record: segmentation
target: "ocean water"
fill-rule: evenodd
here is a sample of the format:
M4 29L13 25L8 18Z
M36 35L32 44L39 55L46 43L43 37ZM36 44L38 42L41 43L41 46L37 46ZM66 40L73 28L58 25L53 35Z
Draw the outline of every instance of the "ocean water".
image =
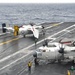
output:
M32 22L38 24L44 23L47 22L75 22L75 4L0 4L0 26L2 23L6 23L11 25L18 24L18 25L27 24Z

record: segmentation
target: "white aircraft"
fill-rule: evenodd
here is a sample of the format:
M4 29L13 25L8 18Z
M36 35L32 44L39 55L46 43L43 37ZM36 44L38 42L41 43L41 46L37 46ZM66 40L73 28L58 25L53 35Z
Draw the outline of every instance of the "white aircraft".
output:
M34 37L38 39L39 37L39 33L42 32L43 27L42 26L30 25L23 25L23 26L19 28L19 34L23 34L24 38L26 34L33 34Z
M67 62L73 60L73 63L75 58L75 47L71 47L64 44L61 44L57 42L50 42L48 43L48 46L42 46L42 47L40 47L34 52L33 56L35 58L35 62L39 62L40 60L47 60L51 62L55 62L55 61L61 62L61 61L67 61ZM39 61L38 61L39 60Z
M21 26L18 28L17 35L20 34L24 36L25 38L25 35L29 34L33 34L34 37L38 39L39 37L39 33L42 32L43 26L39 25L41 26L35 25L24 25L22 26ZM10 27L6 27L5 22L2 26L3 32L6 32L6 30L10 32L14 33L15 29L16 28Z

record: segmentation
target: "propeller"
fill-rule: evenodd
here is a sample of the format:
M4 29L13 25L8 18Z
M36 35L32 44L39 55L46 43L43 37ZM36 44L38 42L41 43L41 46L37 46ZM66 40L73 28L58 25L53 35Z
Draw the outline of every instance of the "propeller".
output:
M64 45L62 43L60 49L58 52L61 53L61 58L60 59L64 60L64 53L65 53L64 49Z

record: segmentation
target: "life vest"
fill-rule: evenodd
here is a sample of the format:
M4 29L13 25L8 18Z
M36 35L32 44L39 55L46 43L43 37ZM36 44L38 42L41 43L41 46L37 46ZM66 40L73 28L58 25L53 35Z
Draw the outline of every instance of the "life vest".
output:
M29 61L28 66L32 66L32 63L30 62Z

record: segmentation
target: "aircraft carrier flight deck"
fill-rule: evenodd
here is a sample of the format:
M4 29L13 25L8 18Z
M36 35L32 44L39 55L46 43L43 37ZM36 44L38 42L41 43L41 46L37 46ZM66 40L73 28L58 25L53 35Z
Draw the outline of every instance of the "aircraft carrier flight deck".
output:
M40 37L36 44L36 48L35 46L35 42L33 38L32 37L28 37L28 36L24 38L24 37L20 35L16 36L11 35L13 34L7 33L3 35L0 35L0 75L65 75L67 74L67 70L73 65L69 63L67 64L60 64L56 63L50 64L45 61L41 62L40 62L38 66L35 66L34 62L33 53L36 49L37 48L43 45L45 39L47 38L51 38L51 41L55 41L57 42L63 38L75 38L75 22L57 22L53 23L54 22L50 23L44 23L40 25L43 25L45 27L46 31L44 38L43 35L40 34ZM27 66L29 65L27 65L30 60L32 63L32 65L31 72L28 71L28 67ZM1 32L0 34L2 34Z

